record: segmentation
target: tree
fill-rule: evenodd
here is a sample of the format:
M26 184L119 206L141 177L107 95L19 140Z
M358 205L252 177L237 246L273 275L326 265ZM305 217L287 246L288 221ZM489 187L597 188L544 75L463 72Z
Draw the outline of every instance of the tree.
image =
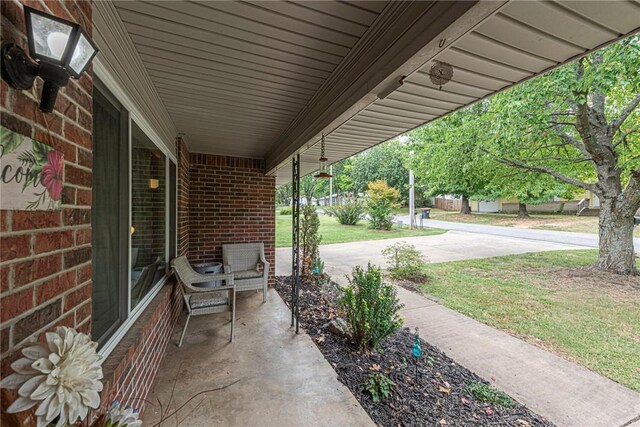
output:
M287 183L289 184L282 185L276 189L276 204L282 206L288 206L290 203L292 195L292 187L291 183Z
M366 206L370 218L369 223L369 227L373 229L384 230L391 230L393 221L393 210L401 207L398 202L400 198L400 194L398 190L390 186L383 180L373 181L368 183Z
M314 177L315 173L307 175L300 179L300 190L301 196L305 197L306 201L308 205L313 205L313 198L317 197L318 185L319 180Z
M480 139L484 137L485 103L480 103L447 116L413 131L409 135L415 153L411 163L416 172L417 182L426 185L431 196L452 194L462 197L461 213L467 214L471 212L469 202L471 197L483 200L492 200L500 195L492 185L496 162L480 151Z
M640 102L640 39L636 36L617 43L498 95L491 101L492 131L493 138L484 149L505 165L531 172L549 175L560 181L592 192L600 199L599 233L599 253L597 267L620 274L636 274L633 240L633 216L640 207L640 139L638 135L640 116L638 109Z
M347 173L354 193L362 193L366 191L368 183L377 180L385 180L389 186L397 189L400 193L403 200L408 200L409 190L408 182L409 176L408 169L405 164L408 153L408 148L396 140L392 140L369 149L351 158L345 169L346 175Z

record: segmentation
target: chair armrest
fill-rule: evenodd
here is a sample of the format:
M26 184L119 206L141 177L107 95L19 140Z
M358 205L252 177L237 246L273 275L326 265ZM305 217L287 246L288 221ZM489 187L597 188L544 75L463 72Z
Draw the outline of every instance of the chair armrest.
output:
M225 286L220 286L213 288L198 288L194 286L188 285L186 285L189 292L186 294L200 294L208 292L232 291L236 291L236 285L237 284L233 283L232 284Z
M224 265L223 268L224 273L227 274L232 273L231 269L231 265Z
M260 262L266 265L269 265L269 263L266 259L265 255L262 253L260 253Z
M207 275L199 274L195 274L189 278L192 283L188 283L181 280L182 282L189 291L189 293L198 293L214 291L235 290L234 276L231 272L231 274L213 274ZM193 284L198 283L208 282L214 280L225 280L227 285L213 288L202 288L193 286Z

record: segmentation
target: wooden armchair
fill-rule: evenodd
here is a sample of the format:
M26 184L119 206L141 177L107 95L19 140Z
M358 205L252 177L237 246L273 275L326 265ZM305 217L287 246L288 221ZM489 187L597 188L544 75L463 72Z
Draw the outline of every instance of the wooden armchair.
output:
M187 317L180 339L178 346L181 347L191 315L201 315L225 312L229 311L231 314L231 331L230 342L234 340L236 288L233 274L201 274L194 271L184 255L174 259L171 263L176 273L180 283L183 297L188 310ZM200 288L192 285L207 282L212 280L223 280L226 285L213 288Z

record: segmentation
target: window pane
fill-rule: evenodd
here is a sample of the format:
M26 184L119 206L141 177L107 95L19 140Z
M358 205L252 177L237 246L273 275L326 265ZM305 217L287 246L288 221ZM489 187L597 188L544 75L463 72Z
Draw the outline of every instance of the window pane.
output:
M131 308L135 307L163 276L165 272L166 236L166 191L167 186L165 156L136 124L132 122L131 181L131 213L132 217L131 228Z
M92 204L92 255L93 283L92 314L92 337L102 345L124 321L127 315L127 276L128 214L127 199L122 199L122 194L128 194L128 168L120 165L127 165L128 145L127 125L128 119L126 113L111 97L105 89L100 90L97 81L94 92L93 119L93 181Z

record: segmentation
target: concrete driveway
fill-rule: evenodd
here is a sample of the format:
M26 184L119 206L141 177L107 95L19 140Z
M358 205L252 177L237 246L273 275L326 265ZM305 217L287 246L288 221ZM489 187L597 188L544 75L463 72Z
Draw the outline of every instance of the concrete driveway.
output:
M584 246L541 241L472 232L454 231L449 231L445 234L397 239L378 240L325 245L321 245L320 250L321 257L325 263L325 271L337 282L344 285L347 281L346 277L356 265L365 265L369 262L385 267L385 260L381 253L384 248L397 242L404 241L412 244L422 252L430 262L441 262L482 258L523 253L556 250L584 249ZM291 275L291 248L277 248L276 253L276 275Z

